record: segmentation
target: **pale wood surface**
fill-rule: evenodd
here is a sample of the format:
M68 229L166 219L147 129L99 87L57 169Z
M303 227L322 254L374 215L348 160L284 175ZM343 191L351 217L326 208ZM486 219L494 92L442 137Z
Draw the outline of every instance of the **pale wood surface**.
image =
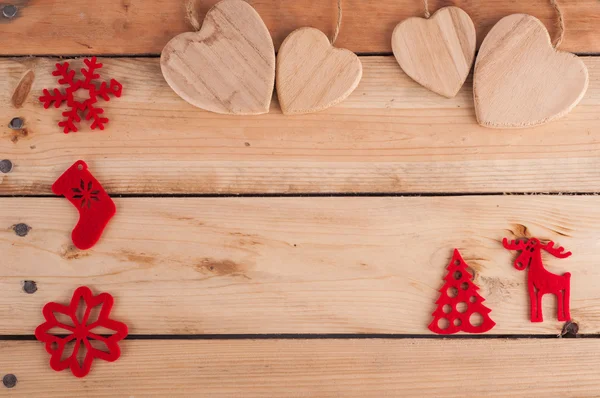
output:
M158 59L100 59L104 65L102 78L116 78L124 84L123 97L103 104L111 121L104 132L93 131L84 123L79 133L65 135L55 126L63 108L44 110L37 99L43 88L55 87L55 78L50 74L56 60L40 59L0 59L0 121L0 158L12 159L15 169L9 174L0 174L0 194L50 194L50 186L63 171L78 159L85 159L108 193L291 193L314 192L433 192L600 191L600 145L597 134L600 124L600 58L582 58L590 70L590 88L581 103L567 116L550 124L529 130L507 131L484 128L477 124L473 107L471 83L467 83L455 98L447 99L426 90L404 74L393 57L364 57L364 78L353 94L337 106L315 114L299 116L282 116L276 103L272 104L271 114L257 116L225 116L203 111L188 104L176 95L162 78ZM14 92L29 87L28 69L36 72L31 91L19 109L11 101ZM11 131L7 125L14 116L24 117L25 130Z
M446 97L451 98L456 95L464 83L471 69L475 55L476 39L476 32L472 21L468 14L458 7L444 7L436 12L428 19L417 17L407 19L398 24L394 30L392 37L392 47L394 55L405 73L424 87Z
M161 56L161 68L164 78L175 92L188 102L202 109L222 114L255 115L269 112L275 78L275 52L269 32L259 15L248 3L242 0L223 0L209 10L198 32L183 33L170 40L163 50Z
M116 78L124 83L123 97L107 104L108 130L64 135L55 126L62 109L43 110L37 99L43 88L56 86L50 74L56 59L0 59L0 158L14 161L13 171L0 177L0 253L0 376L14 372L20 381L15 389L0 388L2 396L100 396L317 397L456 396L587 396L599 392L598 339L562 340L467 339L269 340L123 341L123 358L114 364L97 363L86 380L50 370L42 344L31 341L1 341L11 334L30 335L41 320L41 307L48 301L68 301L74 288L83 284L115 295L115 317L129 324L131 333L151 335L301 333L366 333L431 334L426 328L453 248L458 247L472 268L497 325L489 334L558 335L563 325L556 320L553 299L544 300L544 324L529 323L525 273L513 269L514 254L501 247L502 237L529 236L552 239L575 253L570 259L543 258L550 272L572 272L572 314L582 333L600 334L598 244L600 213L597 196L567 196L265 198L117 198L118 194L218 193L407 192L600 191L600 67L598 58L584 58L590 72L590 88L579 106L566 117L535 129L510 132L483 128L476 123L470 78L455 98L445 100L406 77L393 57L361 57L365 74L358 88L342 103L316 114L284 117L276 100L267 115L231 116L205 112L185 102L165 83L158 58L103 58L102 80ZM14 0L20 11L12 22L0 16L3 43L0 54L67 54L158 55L170 39L192 29L185 20L184 3L135 0ZM70 232L77 220L77 210L62 198L9 198L14 194L50 195L50 185L71 164L82 157L115 200L118 210L98 246L84 253L71 247ZM337 46L361 53L390 52L392 30L405 18L423 15L422 2L411 0L344 0L344 20ZM336 1L251 0L273 37L275 49L295 29L311 25L330 37L337 16ZM500 17L519 12L538 16L555 37L556 14L546 0L521 2L456 0L452 3L472 15L479 43ZM561 5L568 25L562 51L600 52L598 0L573 0ZM18 237L11 227L23 221L32 227L26 237ZM6 126L16 115L25 118L25 129L12 131ZM22 291L23 280L35 280L39 291L30 295ZM200 19L218 0L198 1ZM429 1L432 12L449 2Z
M122 357L115 363L95 361L91 372L85 379L77 379L65 371L57 373L49 368L47 354L39 342L0 342L0 370L14 373L19 381L15 388L2 391L4 396L85 397L137 397L160 396L231 397L237 396L270 398L275 397L397 397L401 396L442 397L522 396L533 397L595 397L600 389L600 339L539 340L380 340L293 340L125 341L121 343Z
M585 63L573 54L555 50L544 25L533 16L521 14L515 14L503 18L487 35L481 47L476 60L474 76L474 102L478 122L483 126L503 129L531 127L547 123L567 114L579 103L587 90L589 78Z
M1 54L158 54L169 40L178 34L192 30L185 17L184 1L161 2L144 0L49 0L40 1L14 0L9 3L20 6L18 17L11 21L3 19L0 25L5 46L0 47ZM391 35L395 26L407 17L423 16L422 2L414 0L380 0L376 2L361 0L343 0L344 14L342 29L336 45L357 52L391 52ZM314 26L330 36L335 26L337 11L335 1L311 1L251 0L250 4L254 6L270 30L277 48L284 38L295 29L305 26ZM457 0L450 3L465 10L474 19L479 44L492 26L504 16L515 13L528 13L541 19L551 32L552 38L556 33L556 14L547 0L510 1L500 0L479 1ZM570 0L560 2L567 22L567 28L563 50L581 52L600 52L599 18L600 10L597 0ZM203 0L198 3L200 18L219 0ZM448 1L430 0L429 7L432 12L443 6L450 5Z
M286 114L302 114L316 112L333 106L343 101L356 89L362 76L362 65L359 58L352 51L335 47L330 43L329 38L322 32L313 28L300 28L290 34L282 44L277 57L277 93L282 112Z
M42 320L41 309L47 301L68 301L75 287L86 284L96 292L108 291L115 296L114 315L128 324L131 334L294 333L406 333L431 334L427 328L454 248L458 248L471 269L497 325L489 334L559 334L563 325L556 320L555 300L551 295L544 298L544 324L530 323L525 271L517 271L512 264L515 253L502 248L501 239L528 236L553 240L574 254L565 260L544 256L546 269L557 274L571 272L571 314L583 333L600 333L600 300L598 289L600 255L597 242L600 231L600 198L593 196L487 196L483 197L285 198L116 198L117 213L94 248L84 253L71 247L70 232L77 219L77 210L63 198L0 198L0 270L0 334L30 334ZM36 280L39 289L33 296L23 293L22 280ZM10 226L24 222L32 228L27 237L18 237Z

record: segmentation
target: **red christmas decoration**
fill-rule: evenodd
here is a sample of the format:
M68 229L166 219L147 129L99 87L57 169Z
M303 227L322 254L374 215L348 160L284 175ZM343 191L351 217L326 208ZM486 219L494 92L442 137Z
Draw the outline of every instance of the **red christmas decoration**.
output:
M56 372L69 368L76 377L84 377L89 373L93 360L97 358L111 362L117 360L120 356L120 349L118 343L128 335L128 327L123 323L110 319L110 314L113 304L113 298L109 293L104 293L94 296L89 288L84 286L77 289L73 294L70 304L67 306L52 302L46 304L43 309L43 315L46 321L35 329L35 335L38 340L44 342L46 350L51 356L50 365ZM94 328L103 328L116 332L109 336L104 336L94 333ZM99 314L97 321L89 322L90 315L93 308L99 306ZM62 323L57 320L56 314L61 314L69 318L72 322L73 326ZM96 349L89 340L95 340L103 343L107 351ZM71 354L64 358L66 344L75 342ZM59 335L50 334L50 329L62 329ZM82 363L77 360L81 350L85 350ZM78 308L83 300L83 310L78 318Z
M74 245L81 250L86 250L92 247L99 239L104 229L109 221L114 215L116 211L114 203L98 181L93 176L88 170L87 164L83 161L79 160L60 176L52 186L52 191L57 195L63 195L78 209L80 217L78 222L72 232L72 240Z
M472 282L473 275L468 272L467 265L456 248L452 258L447 268L449 272L444 279L446 282L440 290L440 296L436 303L438 307L432 314L434 318L429 327L432 332L447 335L456 333L460 331L471 333L483 333L490 330L495 326L495 322L490 319L488 314L492 311L481 303L486 300L476 291L480 288ZM472 314L479 314L483 320L480 325L474 325L471 320Z
M568 272L562 275L556 275L546 270L542 262L541 251L544 250L558 258L566 258L571 256L571 252L565 252L563 247L554 248L554 242L551 241L544 245L537 239L533 238L526 240L514 240L509 242L505 237L502 244L506 249L521 251L520 255L514 260L514 267L518 270L524 270L529 266L528 277L528 289L530 298L531 322L543 322L542 305L542 296L549 293L556 295L558 300L557 313L557 319L560 321L566 321L571 320L570 311L570 280L571 274Z
M52 102L57 109L65 102L70 109L61 114L66 118L58 123L58 126L63 127L64 133L75 132L79 131L74 122L81 122L79 112L83 113L88 112L84 115L86 120L92 120L91 129L104 129L104 125L109 122L108 118L102 116L104 110L100 107L95 106L99 96L106 101L110 100L109 93L120 98L122 91L122 85L116 79L111 79L109 84L102 82L98 88L94 83L93 80L100 78L100 74L94 73L104 65L97 62L97 57L83 60L88 69L82 67L81 72L86 79L75 79L75 70L69 70L69 62L56 63L56 70L52 72L52 76L61 76L57 83L67 86L64 95L58 88L54 88L52 93L47 89L43 89L43 95L39 97L45 109L49 108ZM88 98L82 101L76 99L74 94L79 90L83 90L87 91Z

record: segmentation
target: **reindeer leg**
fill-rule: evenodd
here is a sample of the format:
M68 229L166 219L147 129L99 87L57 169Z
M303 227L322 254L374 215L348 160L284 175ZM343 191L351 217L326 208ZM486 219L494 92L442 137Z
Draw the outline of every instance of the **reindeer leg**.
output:
M563 305L564 311L565 321L571 320L570 309L570 275L569 273L569 277L565 286L563 298L564 302L564 307Z
M557 300L557 305L558 303L557 310L557 317L558 321L566 321L565 317L564 308L564 296L565 298L564 290L560 290L556 292Z
M538 312L539 310L538 305L538 301L541 301L541 297L539 294L539 290L537 289L533 286L531 286L530 291L530 296L531 318L531 322L541 322L541 320L539 320L539 316Z
M544 294L539 290L537 292L537 314L536 322L541 322L543 321L543 317L542 300Z

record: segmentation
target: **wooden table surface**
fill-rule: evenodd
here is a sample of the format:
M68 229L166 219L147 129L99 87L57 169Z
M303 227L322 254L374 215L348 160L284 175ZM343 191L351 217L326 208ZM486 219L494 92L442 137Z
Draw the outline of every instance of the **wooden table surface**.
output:
M357 90L343 103L322 113L284 117L275 98L269 114L258 116L223 116L196 109L178 97L162 79L158 58L163 45L176 34L191 29L185 22L183 2L147 0L13 0L19 11L13 20L0 16L0 158L13 162L12 172L0 174L0 377L13 373L19 382L12 389L0 385L0 396L93 397L197 396L220 397L571 396L598 396L600 390L600 191L600 9L598 0L562 0L567 27L563 50L579 53L590 70L590 86L583 100L567 117L536 129L492 130L476 125L470 78L455 99L445 99L422 88L403 73L390 52L390 35L397 22L422 13L420 0L344 0L344 21L337 45L359 52L365 73ZM115 363L96 361L85 379L49 369L49 356L32 335L43 319L41 309L49 301L68 302L75 287L83 285L115 296L114 318L129 324L130 336L121 343L122 357ZM56 87L51 72L58 57L73 58L99 55L103 77L117 78L124 85L124 95L105 104L111 122L103 132L91 131L85 122L79 133L63 134L56 125L62 109L44 109L37 99L43 88ZM550 272L572 274L571 313L579 328L578 339L558 338L565 324L556 320L555 300L546 295L543 323L530 323L525 273L513 269L514 254L501 247L502 238L534 237L555 241L575 254L567 259L544 258ZM473 271L497 327L483 335L457 335L445 340L427 330L453 248L458 248ZM97 246L87 252L74 249L69 235L79 216L69 201L52 195L50 188L55 179L77 159L83 159L116 202L117 212ZM277 46L294 29L309 24L331 34L336 20L335 1L249 0L265 20ZM479 43L498 19L513 12L534 14L555 34L555 15L547 0L478 2L455 0L475 20ZM36 281L38 291L28 295L22 287L24 281ZM15 116L24 119L24 127L16 130L7 126ZM23 222L32 230L18 237L13 226ZM201 16L216 0L199 1ZM450 2L430 1L432 11Z

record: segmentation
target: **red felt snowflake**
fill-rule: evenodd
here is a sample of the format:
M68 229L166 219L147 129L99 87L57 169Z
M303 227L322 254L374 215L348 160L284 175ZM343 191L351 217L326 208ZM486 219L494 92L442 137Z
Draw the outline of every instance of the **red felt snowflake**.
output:
M76 377L84 377L89 373L93 359L97 358L112 362L120 358L120 350L118 342L126 337L129 331L125 324L109 318L113 303L113 297L105 292L94 297L89 287L79 287L74 293L70 305L67 306L52 302L46 304L43 309L43 314L46 321L35 329L36 338L45 343L47 352L51 354L50 365L54 370L59 371L69 368ZM97 328L107 329L116 332L110 336L99 335L93 331ZM99 307L99 312L97 320L90 322L90 316L94 307ZM58 320L57 315L70 319L71 326ZM73 344L71 355L66 355L65 348L69 343ZM93 340L104 346L106 350L100 350L92 345ZM61 329L61 335L50 334L51 330ZM80 314L78 310L81 301L83 301L83 307ZM82 364L77 358L83 357Z
M109 119L102 116L104 110L100 107L95 106L99 96L106 101L110 100L109 93L120 98L122 91L122 85L116 79L111 79L109 84L103 81L98 88L92 81L101 77L99 73L94 73L104 65L97 62L96 57L83 60L87 68L82 68L81 72L86 79L75 79L75 70L69 70L69 62L59 63L56 64L56 70L51 74L54 76L61 76L57 83L67 86L64 94L57 88L52 89L52 93L47 89L43 89L43 95L38 98L43 104L45 109L49 108L53 101L56 108L58 108L65 102L70 109L61 114L66 118L59 122L57 126L64 127L64 133L75 132L79 131L74 123L82 121L78 113L85 114L85 120L92 120L91 129L96 129L97 126L102 131ZM88 98L84 100L78 100L74 94L79 90L87 91Z

